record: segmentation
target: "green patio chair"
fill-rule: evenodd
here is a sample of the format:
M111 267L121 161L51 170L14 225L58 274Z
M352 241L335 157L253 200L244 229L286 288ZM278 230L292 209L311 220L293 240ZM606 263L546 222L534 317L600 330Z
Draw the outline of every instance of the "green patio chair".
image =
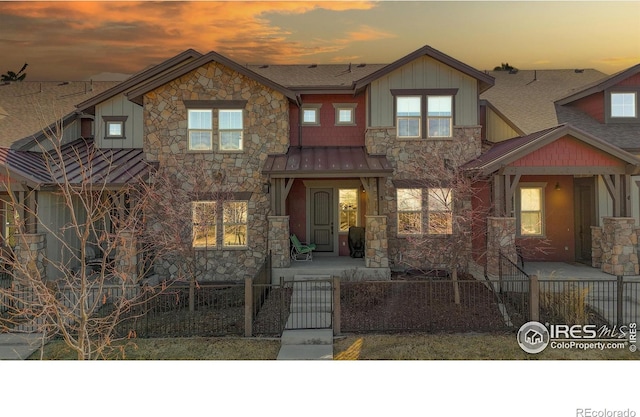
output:
M290 238L292 246L291 249L291 259L295 261L312 261L312 251L316 249L316 245L312 243L310 244L305 244L301 243L295 234L291 234Z

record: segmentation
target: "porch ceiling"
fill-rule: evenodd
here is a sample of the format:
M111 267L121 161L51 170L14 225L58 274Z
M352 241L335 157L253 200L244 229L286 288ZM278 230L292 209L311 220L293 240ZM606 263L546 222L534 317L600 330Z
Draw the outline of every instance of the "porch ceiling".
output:
M269 155L263 167L263 173L275 178L311 178L376 177L390 176L394 170L385 155L369 155L364 147L291 147L287 153L282 155Z

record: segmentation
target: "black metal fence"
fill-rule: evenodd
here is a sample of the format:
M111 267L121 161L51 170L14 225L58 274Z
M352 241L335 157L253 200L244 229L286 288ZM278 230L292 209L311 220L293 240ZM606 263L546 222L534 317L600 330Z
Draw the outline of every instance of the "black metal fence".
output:
M488 284L477 280L422 279L418 280L398 280L371 282L340 282L340 312L341 330L345 332L388 332L411 331L476 331L499 330L506 328L504 318L500 313L495 295ZM458 293L459 303L456 303L456 293Z

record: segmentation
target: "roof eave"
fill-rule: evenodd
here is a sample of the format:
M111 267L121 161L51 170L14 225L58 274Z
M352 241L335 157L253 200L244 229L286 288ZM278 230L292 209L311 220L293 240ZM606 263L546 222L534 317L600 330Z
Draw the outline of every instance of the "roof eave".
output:
M125 94L130 101L141 104L143 95L152 90L173 80L210 62L217 62L228 67L273 89L281 93L293 102L297 100L295 92L278 84L263 76L215 52L210 52L187 64L176 69L138 88L133 89Z
M560 105L565 105L595 93L601 92L636 74L640 73L640 64L636 65L611 76L594 85L555 101L554 103Z

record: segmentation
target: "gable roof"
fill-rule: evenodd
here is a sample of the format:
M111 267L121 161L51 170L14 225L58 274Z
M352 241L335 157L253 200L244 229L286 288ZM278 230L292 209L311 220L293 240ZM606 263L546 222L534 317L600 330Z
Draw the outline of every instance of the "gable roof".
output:
M567 135L571 136L627 163L636 166L640 166L640 160L633 155L609 143L570 125L564 124L523 136L514 138L498 143L477 158L468 162L462 166L462 170L479 172L484 175L490 174L536 150Z
M142 104L142 96L146 93L196 69L211 62L217 62L230 68L275 90L280 92L293 101L297 100L296 94L292 91L273 81L261 75L254 72L248 68L237 63L217 53L212 51L184 65L166 73L126 93L126 95L131 101Z
M352 90L355 82L386 66L388 64L322 64L318 65L313 64L309 65L249 65L248 68L257 73L281 85L293 90L334 89L339 89Z
M595 93L601 92L636 74L640 73L640 63L632 67L614 74L598 81L585 86L580 90L558 99L556 103L560 105L564 105L585 97Z
M356 82L354 86L355 90L359 90L374 81L411 62L423 56L428 56L449 66L479 81L479 91L482 92L488 89L494 85L494 80L492 76L476 69L441 52L427 45L389 64L369 75L364 77Z
M76 105L79 111L85 111L99 103L127 90L139 84L146 82L164 72L176 66L188 61L201 57L202 54L192 49L189 49L157 65L156 65L142 71L134 75L115 86Z
M0 85L0 147L9 147L15 142L22 139L29 141L42 134L43 128L75 114L76 110L75 104L80 100L87 99L97 95L118 84L118 82L99 82L93 81L55 82L22 81Z
M489 73L495 78L495 86L481 94L481 99L486 100L502 115L514 125L524 134L531 134L562 123L558 118L554 101L589 84L607 77L604 73L593 69L577 70L568 70L520 70L514 73L507 71L493 71Z

